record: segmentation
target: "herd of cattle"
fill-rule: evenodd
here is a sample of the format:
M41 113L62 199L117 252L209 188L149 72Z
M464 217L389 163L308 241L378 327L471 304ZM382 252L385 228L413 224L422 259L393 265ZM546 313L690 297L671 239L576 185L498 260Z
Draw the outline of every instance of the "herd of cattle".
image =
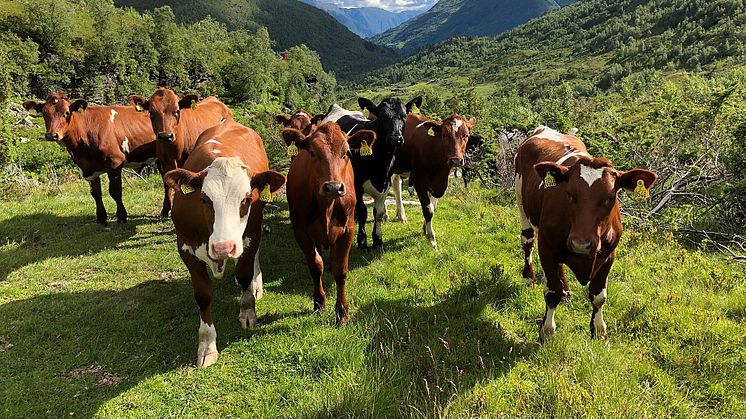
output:
M363 200L364 193L373 197L373 247L383 248L382 225L386 218L385 200L392 185L398 220L407 223L401 193L404 180L417 193L424 218L423 232L434 249L438 246L432 222L438 200L444 195L453 168L463 166L467 150L483 140L470 133L477 120L453 114L439 122L412 113L413 107L422 105L420 96L405 104L397 98L385 98L378 106L363 97L357 102L370 116L333 105L327 114L312 116L301 110L291 116L278 115L277 120L286 127L281 134L292 160L287 177L270 169L262 140L256 132L234 121L230 109L213 96L202 100L193 95L180 98L170 89L158 89L151 97L129 96L130 106L89 106L85 100L72 101L60 93L50 94L44 102L28 101L23 106L44 116L47 140L62 142L90 185L98 222L106 226L107 216L102 200L100 174L108 173L110 196L117 202L117 222L124 223L128 216L122 201L122 169L129 167L140 168L157 161L164 182L163 217L171 215L176 231L178 251L191 276L195 299L200 311L198 367L211 366L217 359L216 333L211 312L213 285L207 269L217 278L222 277L228 260L235 260L235 281L241 288L239 322L244 329L257 324L255 304L264 294L259 254L264 206L285 184L292 230L307 262L314 285L314 310L324 310L326 298L322 283L324 264L319 250L328 248L331 271L337 285L336 322L346 324L349 312L345 287L356 219L358 248L367 248L367 208ZM539 334L542 341L554 335L556 307L570 296L563 266L568 265L582 285L588 285L592 311L590 330L593 337L606 338L602 309L606 298L606 282L623 229L616 193L622 188L645 196L657 175L644 169L617 171L608 160L591 156L579 139L540 125L519 147L515 159L515 182L525 258L523 277L533 283L532 253L537 236L541 263L546 277L544 292L546 307Z

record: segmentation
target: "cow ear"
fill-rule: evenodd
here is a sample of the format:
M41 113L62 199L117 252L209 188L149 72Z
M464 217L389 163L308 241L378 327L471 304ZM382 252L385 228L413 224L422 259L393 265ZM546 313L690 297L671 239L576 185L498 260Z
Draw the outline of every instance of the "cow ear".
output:
M145 110L149 110L149 101L144 97L140 95L131 95L127 97L129 102L139 113Z
M477 121L476 117L473 117L467 121L466 120L466 124L469 130L470 130L476 125Z
M413 106L417 106L418 109L421 108L422 100L422 96L418 96L413 99L406 104L406 113L408 114L412 112Z
M280 114L276 115L276 121L281 124L285 126L289 126L291 121L291 118L288 116L284 114Z
M324 114L316 114L310 121L311 125L317 125L324 119L326 115Z
M436 136L439 135L442 129L442 123L435 121L427 121L422 124L422 128L425 129L428 134L432 136L430 133L432 129L432 131Z
M41 113L45 103L33 100L32 101L28 101L24 102L22 106L28 111L33 110L38 113Z
M252 188L257 189L261 192L265 187L265 186L269 185L270 191L273 193L280 189L285 183L285 176L275 171L266 171L257 174L253 176L251 180L251 184Z
M187 95L181 99L178 104L179 105L179 109L182 109L191 108L199 102L199 97L196 95Z
M317 126L317 125L312 123L304 128L301 132L307 137L309 136L316 130Z
M361 108L361 109L365 110L366 109L373 115L378 116L378 110L376 106L369 99L360 97L359 99L358 97L358 103Z
M86 110L88 106L88 102L82 99L79 99L72 103L69 108L70 112L82 112Z
M285 143L288 146L294 145L299 148L305 147L307 144L307 137L304 133L299 130L292 128L285 128L282 132L282 136Z
M643 181L646 189L650 189L656 180L658 175L651 171L643 169L633 169L619 174L618 174L615 185L616 189L625 189L629 191L634 191L637 187L639 181Z
M541 180L546 179L547 174L551 174L557 184L558 183L563 182L567 180L567 173L569 168L558 164L553 162L542 162L535 165L534 164L534 168L538 174Z
M371 149L377 138L376 132L371 130L361 130L350 136L348 140L348 144L351 150L359 150L365 141L368 145Z
M183 186L188 185L192 190L201 188L206 175L205 171L197 173L184 169L174 169L164 175L164 183L172 189L185 193L189 189Z

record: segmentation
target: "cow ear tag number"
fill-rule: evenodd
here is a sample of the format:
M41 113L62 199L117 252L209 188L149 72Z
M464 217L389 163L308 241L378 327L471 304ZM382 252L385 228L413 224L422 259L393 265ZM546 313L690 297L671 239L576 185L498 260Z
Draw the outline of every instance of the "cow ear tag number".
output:
M180 189L182 194L186 195L194 192L195 190L190 184L186 183L180 185Z
M544 180L544 187L547 188L555 187L556 185L556 181L553 175L549 172L547 172L545 177Z
M271 203L273 198L272 195L271 190L269 185L265 185L260 194L260 200L263 202L267 203Z
M360 151L360 155L363 156L370 156L374 153L372 149L367 142L368 141L363 141L361 145Z
M293 142L288 146L287 153L289 157L293 157L297 156L299 152L298 148L295 144L295 142Z
M197 110L199 106L198 105L196 102L197 101L192 100L191 103L191 109L195 111Z
M638 180L637 185L633 193L635 199L642 200L646 200L649 198L650 194L648 189L647 189L643 180Z

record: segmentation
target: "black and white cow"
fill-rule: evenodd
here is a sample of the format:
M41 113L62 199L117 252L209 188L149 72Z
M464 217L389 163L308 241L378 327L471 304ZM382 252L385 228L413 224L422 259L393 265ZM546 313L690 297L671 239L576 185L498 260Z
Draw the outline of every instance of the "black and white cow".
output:
M355 152L351 159L355 176L355 188L357 201L355 211L355 217L358 223L357 244L360 249L367 249L367 236L365 228L367 217L367 208L363 200L364 192L374 198L374 230L372 235L373 247L383 248L381 228L386 213L385 202L390 184L389 171L393 165L396 150L404 141L403 132L406 119L414 105L421 106L422 98L418 96L405 104L399 98L386 98L377 107L367 98L359 98L358 103L362 109L367 109L375 119L371 121L352 112L333 106L323 122L337 122L344 132L351 136L359 130L369 130L377 132L377 139L372 146L372 155Z

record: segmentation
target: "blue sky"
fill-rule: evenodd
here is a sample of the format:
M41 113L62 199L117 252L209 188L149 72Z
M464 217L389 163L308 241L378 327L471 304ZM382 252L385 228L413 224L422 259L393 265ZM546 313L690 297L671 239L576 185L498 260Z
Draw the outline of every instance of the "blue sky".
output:
M341 7L377 7L393 11L413 10L421 8L430 7L438 1L436 0L326 0L330 3L333 3Z

